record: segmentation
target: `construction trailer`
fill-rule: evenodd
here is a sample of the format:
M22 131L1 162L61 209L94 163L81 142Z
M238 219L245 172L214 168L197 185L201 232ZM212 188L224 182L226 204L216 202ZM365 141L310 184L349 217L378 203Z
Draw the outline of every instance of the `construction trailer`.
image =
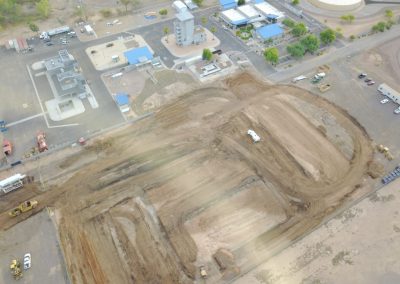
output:
M400 93L395 90L386 84L384 83L378 86L378 90L381 94L386 96L392 100L394 102L398 104L400 104Z
M19 173L0 181L0 194L5 194L17 189L23 187L23 181L26 176L26 175L19 174Z

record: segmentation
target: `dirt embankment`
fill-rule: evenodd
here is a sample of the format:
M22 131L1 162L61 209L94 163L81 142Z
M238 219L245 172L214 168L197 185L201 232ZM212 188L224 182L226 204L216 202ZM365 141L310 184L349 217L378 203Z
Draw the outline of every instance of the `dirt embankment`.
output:
M88 153L97 152L98 161L84 166L71 178L56 188L39 195L42 205L53 205L57 210L61 238L72 280L77 283L191 283L199 277L199 265L206 265L210 283L227 281L252 269L267 259L276 251L286 246L320 223L322 219L354 194L359 194L360 185L368 169L367 163L373 157L370 142L363 129L344 112L328 102L303 90L288 86L268 86L246 73L217 84L194 91L163 107L152 117L114 134L109 143L103 142L107 149L89 148ZM220 268L212 256L221 251L230 256L230 264ZM254 129L261 138L259 143L254 144L246 133L248 129ZM314 109L326 114L330 119L320 119L310 113ZM305 107L300 109L290 98L300 100ZM70 159L63 167L73 166L75 159ZM343 137L335 134L335 139L330 139L330 133L343 133ZM0 216L1 225L9 224Z

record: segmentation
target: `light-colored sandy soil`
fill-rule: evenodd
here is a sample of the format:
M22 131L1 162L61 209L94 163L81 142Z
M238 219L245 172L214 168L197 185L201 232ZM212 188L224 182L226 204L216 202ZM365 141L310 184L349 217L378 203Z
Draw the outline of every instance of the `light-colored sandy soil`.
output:
M234 282L238 284L257 284L274 283L278 284L311 283L361 283L365 284L382 283L400 283L400 260L398 256L400 252L400 233L399 210L400 194L398 189L400 184L399 180L346 211L297 243L271 259L247 275Z
M56 207L60 236L73 283L192 283L199 278L199 265L205 264L209 272L209 283L230 281L251 270L322 222L323 218L347 201L369 190L364 184L368 162L372 157L370 141L364 131L349 115L321 98L291 86L270 86L245 73L193 91L162 107L150 118L91 144L79 157L85 160L87 155L96 157L97 161L80 167L69 180L61 182L44 192L33 189L30 197L36 196L42 206L50 205ZM318 119L316 115L312 121L287 100L293 96L304 104L311 105L335 119L335 126L331 125L333 120ZM0 217L0 227L6 229L26 217L11 219L4 212ZM343 139L330 140L323 128L332 130L333 126L346 134ZM261 141L255 145L245 133L251 127L261 136ZM21 191L6 197L10 201L23 196ZM63 164L63 170L74 166L74 158ZM6 210L9 203L2 203L0 208L2 212ZM219 266L212 257L218 250ZM350 159L346 153L349 148L353 150ZM346 148L340 147L344 142L349 144Z

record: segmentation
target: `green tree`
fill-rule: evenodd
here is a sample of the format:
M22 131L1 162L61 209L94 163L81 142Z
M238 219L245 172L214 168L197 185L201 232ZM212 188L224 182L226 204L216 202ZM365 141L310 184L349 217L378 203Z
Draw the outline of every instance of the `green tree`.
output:
M340 18L341 20L350 24L355 20L355 16L351 14L344 14L346 15L342 15Z
M199 6L201 6L203 1L204 0L193 0L193 2Z
M215 26L212 26L210 32L211 30L211 32L213 35L213 41L215 38L215 34L217 30Z
M300 43L294 43L296 44L289 45L287 46L287 50L290 55L296 58L300 58L304 56L305 52L305 50L304 46Z
M269 62L274 65L278 63L279 57L279 52L277 48L273 47L271 48L267 48L264 52L264 56L267 62Z
M320 39L323 44L328 45L335 41L336 39L336 32L329 28L327 29L326 29L320 33Z
M39 15L43 18L48 18L48 17L50 13L50 7L49 0L40 0L40 1L36 3L36 9Z
M31 30L31 31L36 32L40 31L39 30L39 28L36 24L32 23L28 23L28 25Z
M162 16L166 16L168 14L168 10L166 9L161 9L159 12L160 15Z
M201 22L203 26L207 24L207 19L204 15L202 18L201 16Z
M205 48L204 50L203 48L202 59L205 60L209 61L211 60L213 55L211 51L210 50L210 49Z
M294 21L288 18L286 18L282 21L282 25L283 24L288 27L291 28L293 28L296 24Z
M390 20L391 19L393 18L394 14L392 10L391 9L387 9L386 11L385 9L385 17Z
M163 29L164 34L166 37L166 41L168 44L168 37L169 31L170 33L169 27L165 26Z
M379 22L373 26L372 29L373 32L379 32L377 31L384 32L386 27L386 23L384 22Z
M297 5L301 2L299 0L292 0L292 5Z
M238 6L240 6L245 4L245 0L238 0Z
M307 33L307 28L304 23L298 23L292 28L291 32L294 36L299 37Z
M315 51L319 49L320 45L319 39L314 35L308 35L301 40L301 44L304 46L305 50L313 54Z

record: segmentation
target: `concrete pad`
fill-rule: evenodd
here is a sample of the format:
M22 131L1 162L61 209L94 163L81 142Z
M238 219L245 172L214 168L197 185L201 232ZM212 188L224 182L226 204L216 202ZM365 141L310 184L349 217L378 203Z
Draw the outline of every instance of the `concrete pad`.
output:
M190 57L202 54L203 49L208 48L214 48L220 45L220 40L216 37L208 30L204 28L208 40L198 45L184 46L179 46L176 44L175 35L173 34L165 36L161 40L162 43L168 50L172 55L179 58L186 57Z
M77 98L72 98L67 100L61 101L55 99L47 101L45 103L50 119L54 121L60 121L80 114L86 111L81 100Z
M136 48L138 47L147 46L152 53L154 53L144 40L140 35L134 35L124 38L120 38L116 40L108 42L98 45L90 47L85 50L92 63L96 70L102 71L108 69L126 65L128 64L127 60L124 55L124 52L130 49ZM114 56L118 56L118 61L113 61L112 58Z

